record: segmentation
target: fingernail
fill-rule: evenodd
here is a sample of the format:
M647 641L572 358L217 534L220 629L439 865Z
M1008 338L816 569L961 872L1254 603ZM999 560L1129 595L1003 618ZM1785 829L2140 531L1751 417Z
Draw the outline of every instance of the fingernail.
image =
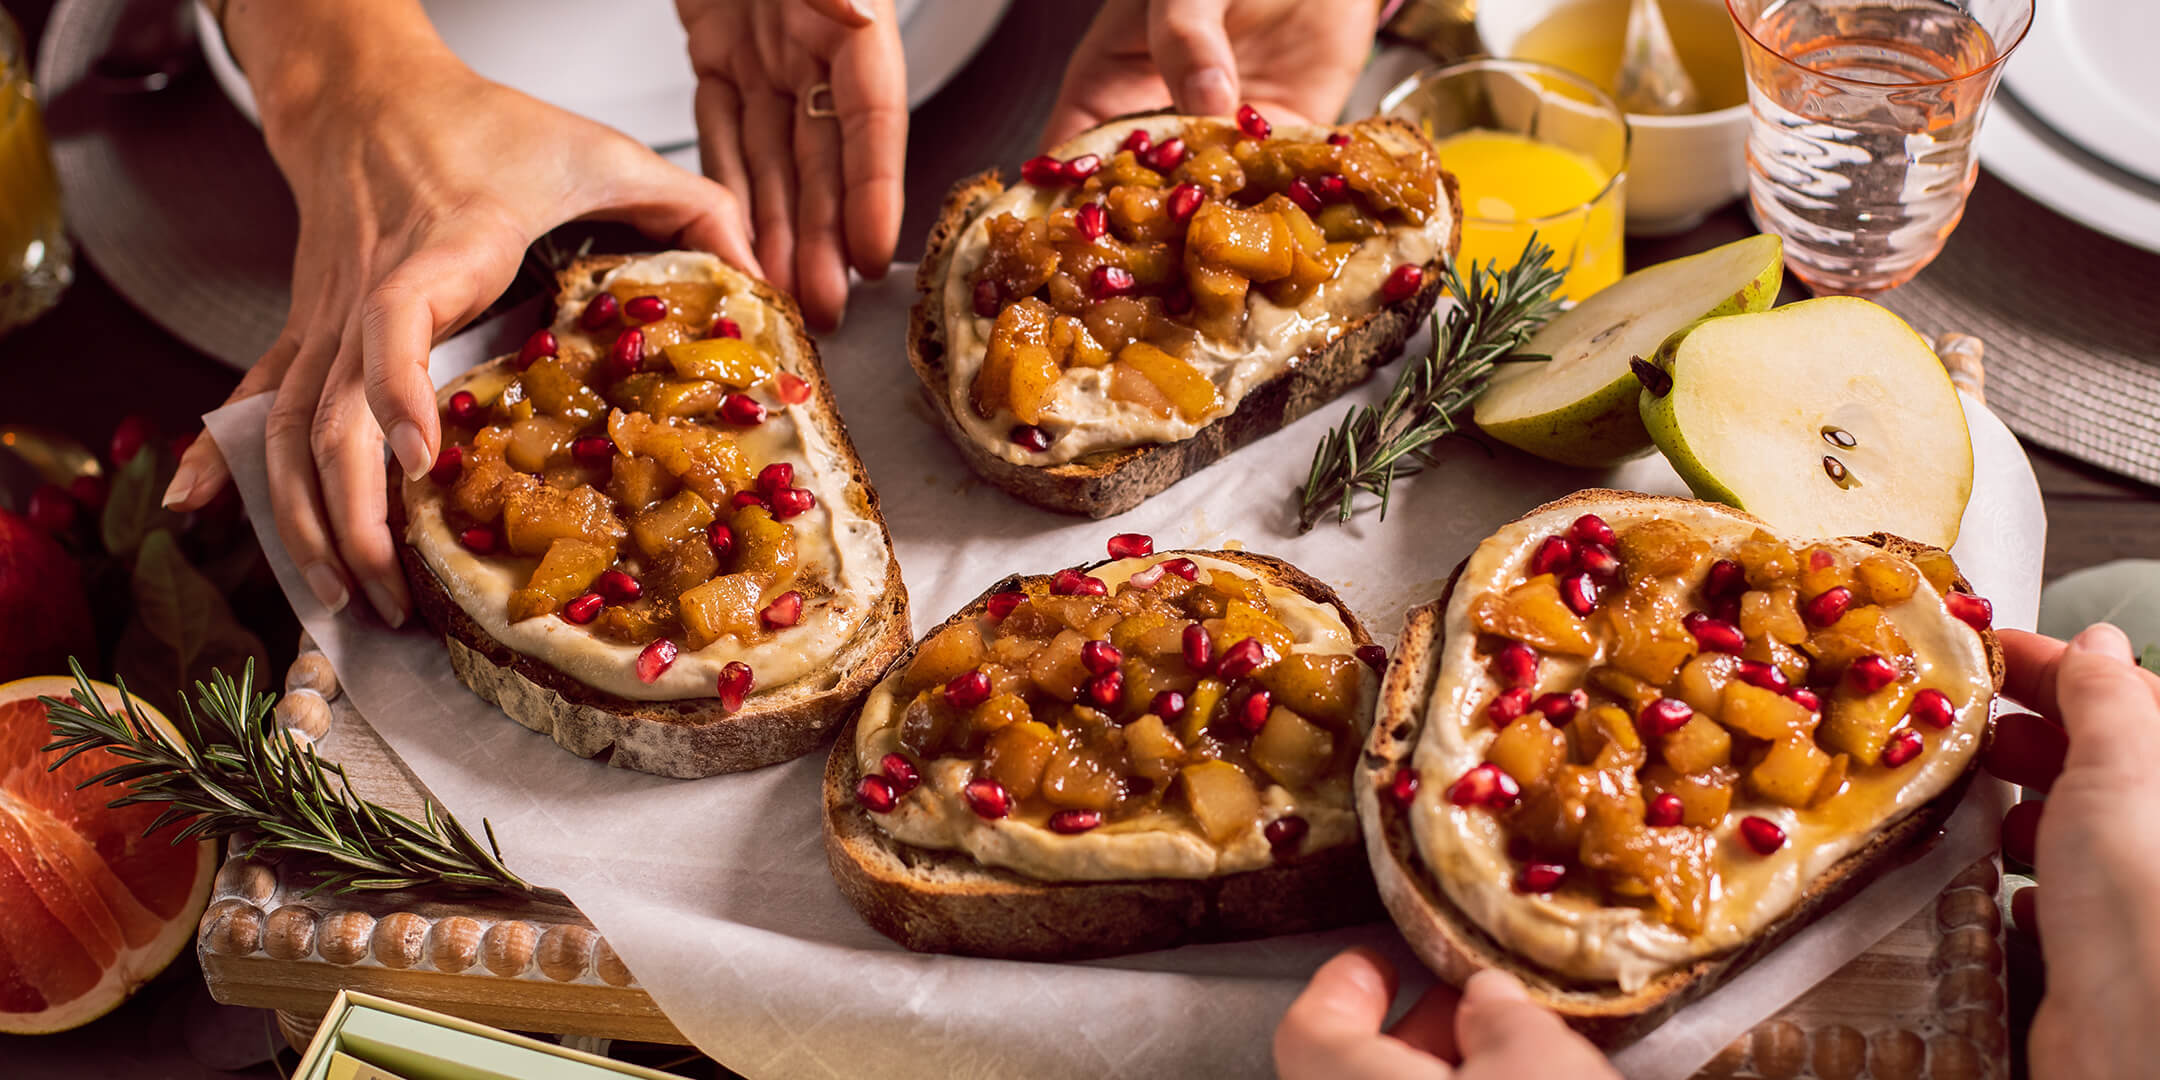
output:
M192 465L184 464L179 466L161 501L162 506L169 509L174 508L184 502L191 493L197 481L198 470Z
M1227 72L1218 67L1208 67L1193 73L1185 81L1185 103L1190 105L1190 111L1203 114L1228 114L1234 106L1234 88Z
M432 457L426 440L415 423L408 421L399 421L388 434L388 441L393 453L401 464L408 479L415 481L426 475L432 463Z
M401 627L407 616L406 611L400 606L391 590L381 582L368 582L365 586L365 591L372 605L388 625L393 629Z
M337 614L347 605L349 595L339 575L328 564L316 563L304 570L304 577L313 593L330 614Z
M875 21L875 16L866 0L847 0L846 6L858 17L866 21Z
M1486 1000L1511 1001L1525 1001L1529 999L1527 990L1520 980L1508 972L1497 969L1486 969L1475 973L1464 985L1465 996L1473 996Z
M2092 625L2075 636L2069 643L2069 648L2076 651L2095 653L2125 660L2132 659L2132 646L2125 632L2111 623L2099 622Z

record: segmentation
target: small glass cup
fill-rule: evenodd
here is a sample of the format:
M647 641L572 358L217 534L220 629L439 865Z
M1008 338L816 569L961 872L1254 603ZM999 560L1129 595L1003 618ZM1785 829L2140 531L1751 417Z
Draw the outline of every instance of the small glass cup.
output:
M28 55L15 23L0 10L0 335L32 320L56 304L72 279L72 250L65 233L58 183L28 68Z
M2033 0L1726 0L1742 41L1751 108L1748 160L1750 204L1759 227L1782 237L1788 268L1818 294L1874 296L1908 281L1937 256L1961 216L1979 166L1973 143L2006 61L2032 22Z
M1459 266L1491 261L1499 271L1514 266L1532 233L1555 251L1555 263L1569 268L1559 291L1562 298L1580 300L1622 277L1624 204L1630 133L1624 111L1590 81L1550 65L1520 60L1478 59L1422 73L1396 86L1382 101L1380 112L1415 124L1439 145L1441 164L1457 178L1463 211Z

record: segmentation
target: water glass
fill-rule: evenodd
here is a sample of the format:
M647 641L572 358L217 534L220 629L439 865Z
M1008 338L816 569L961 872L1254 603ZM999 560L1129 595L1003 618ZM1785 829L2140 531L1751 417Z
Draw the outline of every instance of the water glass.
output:
M0 10L0 334L28 322L55 305L70 281L72 252L64 231L58 185L28 66L28 54L15 23Z

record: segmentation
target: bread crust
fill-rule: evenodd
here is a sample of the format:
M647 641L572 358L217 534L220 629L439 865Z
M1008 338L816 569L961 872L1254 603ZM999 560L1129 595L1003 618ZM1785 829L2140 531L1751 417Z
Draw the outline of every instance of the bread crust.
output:
M907 597L878 500L838 413L815 347L792 300L760 280L751 279L754 294L780 315L784 333L793 335L814 400L808 411L820 433L848 463L847 495L851 511L877 525L889 556L883 589L876 605L823 671L835 676L828 685L804 680L778 687L757 687L740 712L726 713L716 697L663 701L632 701L594 689L543 660L509 648L470 618L455 602L422 557L404 539L406 521L401 478L393 462L388 473L391 530L420 615L443 638L459 681L527 728L546 734L567 750L585 757L605 756L611 765L670 777L691 778L748 770L812 753L848 715L908 643ZM631 256L592 256L579 259L558 274L559 296L627 261Z
M1812 882L1792 909L1739 949L1696 961L1662 975L1632 993L1611 984L1588 984L1563 978L1516 955L1478 926L1439 889L1418 853L1405 809L1382 796L1382 789L1415 750L1438 673L1444 615L1467 559L1456 567L1437 600L1411 610L1382 686L1379 704L1354 787L1369 858L1383 901L1415 953L1441 977L1458 986L1479 969L1499 967L1521 977L1533 997L1601 1047L1618 1047L1638 1039L1686 1004L1714 989L1886 871L1928 848L1960 801L1978 767L1979 754L1942 794L1885 825L1871 840ZM1696 500L1590 488L1539 507L1524 516L1566 507L1602 513L1620 506L1696 505ZM1856 539L1905 557L1939 549L1888 534L1878 533ZM1997 691L2004 675L2002 650L1992 631L1980 631ZM1760 520L1734 509L1734 518L1760 525ZM1960 576L1955 588L1970 592L1970 583Z
M1059 465L1033 466L1014 464L976 444L952 410L943 321L943 292L955 242L988 203L1006 188L995 169L959 181L952 189L929 235L917 275L918 300L910 312L908 355L942 428L978 474L1026 502L1060 512L1100 518L1123 512L1243 446L1284 427L1344 393L1399 356L1404 345L1431 312L1443 288L1444 268L1460 246L1462 211L1455 176L1442 169L1442 181L1452 221L1447 252L1425 264L1424 282L1414 295L1382 307L1349 326L1333 340L1305 352L1276 377L1252 389L1231 414L1214 421L1183 441L1098 451ZM1399 120L1390 123L1423 143L1423 135Z
M1089 959L1165 948L1196 942L1244 939L1318 930L1371 921L1383 914L1361 846L1354 840L1257 870L1204 879L1049 882L979 863L966 853L919 848L892 839L855 800L861 774L854 748L857 716L847 724L828 756L823 779L825 849L832 874L846 898L872 927L910 950L1041 961ZM1328 586L1279 559L1245 552L1186 552L1238 563L1337 611L1359 645L1371 643L1364 627ZM1015 587L1022 577L1002 579L926 636L980 614L993 593Z

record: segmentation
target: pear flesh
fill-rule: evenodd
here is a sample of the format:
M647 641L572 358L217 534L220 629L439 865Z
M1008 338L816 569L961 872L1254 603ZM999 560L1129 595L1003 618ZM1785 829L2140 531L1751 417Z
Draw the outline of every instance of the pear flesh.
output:
M1632 359L1650 356L1668 336L1705 317L1763 310L1773 304L1782 281L1782 247L1776 235L1756 235L1693 255L1637 270L1549 321L1519 351L1552 359L1500 364L1474 407L1473 419L1488 435L1547 460L1587 467L1609 466L1647 452L1653 444L1636 407L1641 385L1629 367Z
M1948 373L1930 346L1900 318L1870 301L1849 297L1821 297L1769 311L1707 319L1668 339L1652 362L1670 378L1670 387L1647 387L1640 397L1641 419L1661 450L1696 495L1753 513L1781 532L1809 537L1860 535L1881 531L1946 548L1956 540L1973 481L1972 446L1964 412Z

